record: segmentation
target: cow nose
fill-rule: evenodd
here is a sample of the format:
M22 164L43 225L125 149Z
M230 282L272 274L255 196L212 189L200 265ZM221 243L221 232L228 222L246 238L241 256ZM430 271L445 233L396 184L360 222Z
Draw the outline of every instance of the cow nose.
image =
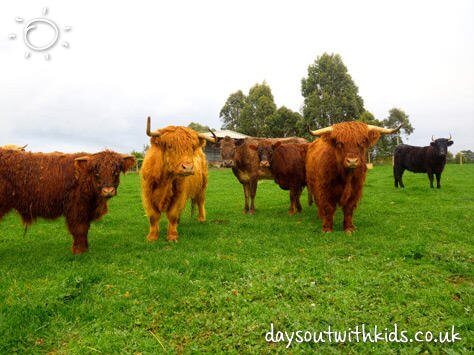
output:
M260 166L263 167L268 168L269 166L269 162L265 160L260 162Z
M110 197L115 196L116 192L116 191L115 187L104 187L101 192L104 197Z
M194 173L194 168L193 163L185 162L187 163L182 163L181 168L182 168L182 172L187 175L190 175Z
M226 167L232 167L234 166L233 161L234 160L224 160L223 162L223 166Z
M345 163L346 167L351 168L351 169L355 168L359 166L359 159L357 158L346 158Z

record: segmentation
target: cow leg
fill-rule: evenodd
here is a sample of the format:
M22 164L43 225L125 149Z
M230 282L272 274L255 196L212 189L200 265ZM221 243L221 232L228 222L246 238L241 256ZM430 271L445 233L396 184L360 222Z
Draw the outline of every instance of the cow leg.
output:
M308 196L308 206L311 206L313 203L313 196L311 192L310 193L309 189L307 190Z
M352 220L353 214L353 212L355 208L355 204L347 204L347 205L343 207L344 218L343 225L344 231L347 233L351 233L356 230Z
M404 188L404 184L403 183L402 178L404 171L404 169L399 167L394 166L394 171L395 187L398 188L398 186Z
M198 215L198 220L199 222L203 222L206 220L205 201L205 192L203 191L202 190L196 198L196 202L198 206L198 210L199 214Z
M437 173L435 174L436 176L437 188L439 189L441 187L440 182L441 177L441 173Z
M67 225L69 230L73 237L72 254L80 254L88 251L88 243L87 236L90 225L90 222L79 222L71 220L67 220Z
M325 232L332 232L333 228L333 219L336 208L336 203L333 203L319 196L318 199L318 214L319 216L322 220L322 231Z
M292 188L290 188L290 207L288 213L290 215L294 215L296 212L296 191Z
M433 183L433 178L434 180L433 175L433 173L431 172L426 173L428 174L429 179L430 183L430 187L433 188L434 188Z
M302 207L300 202L300 198L302 191L301 187L291 187L290 190L290 207L289 214L293 216L296 212L300 213L302 211Z
M255 204L255 199L257 187L258 180L256 179L250 181L250 205L249 214L254 214L255 212L255 207L254 202Z
M302 192L302 188L300 187L295 191L297 192L296 201L296 206L298 213L301 213L302 211L302 206L300 202L300 200Z
M168 223L167 240L177 242L178 238L178 233L177 229L179 222L179 218L181 213L185 206L186 202L186 195L182 193L177 200L172 204L167 212Z
M248 182L247 182L243 184L244 194L244 199L245 201L243 213L245 214L248 213L249 209L249 201L250 191L250 187Z
M152 242L158 240L159 234L159 223L161 215L161 213L156 213L150 216L149 217L149 225L150 223L149 229L149 233L147 236L147 241Z

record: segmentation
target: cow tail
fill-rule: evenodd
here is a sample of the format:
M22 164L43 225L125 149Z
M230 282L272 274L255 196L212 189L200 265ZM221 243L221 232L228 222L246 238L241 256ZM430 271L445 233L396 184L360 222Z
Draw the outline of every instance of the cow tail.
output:
M312 194L309 190L309 189L307 190L308 194L308 206L311 206L313 203L313 201L314 203Z

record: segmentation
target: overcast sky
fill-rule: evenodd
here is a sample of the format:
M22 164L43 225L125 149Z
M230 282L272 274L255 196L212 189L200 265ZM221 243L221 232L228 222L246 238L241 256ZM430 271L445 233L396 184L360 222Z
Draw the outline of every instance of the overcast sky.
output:
M239 89L246 93L253 84L265 80L271 87L277 105L300 111L303 102L300 85L309 65L324 52L340 54L359 90L367 109L380 119L386 118L390 108L399 107L409 115L415 131L409 140L409 144L424 145L429 143L431 135L446 136L452 133L455 144L449 150L474 149L474 12L472 1L251 1L37 1L1 0L0 5L0 145L8 143L27 144L32 151L95 151L108 148L123 152L140 149L148 140L145 134L145 117L151 115L153 128L169 125L187 125L191 120L220 129L219 111L229 94ZM43 7L49 7L48 18L56 22L61 30L58 45L50 50L50 61L32 50L30 59L23 58L27 49L21 37L26 20L42 16ZM44 25L31 33L30 40L37 45L51 34ZM12 33L18 34L15 41L7 37ZM15 22L16 17L25 18L22 24ZM63 31L66 25L73 27L70 32ZM69 42L69 49L60 45Z

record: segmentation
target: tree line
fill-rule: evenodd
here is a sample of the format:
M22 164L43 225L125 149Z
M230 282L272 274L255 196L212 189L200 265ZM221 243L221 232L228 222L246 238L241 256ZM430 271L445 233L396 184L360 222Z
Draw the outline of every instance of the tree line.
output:
M371 113L364 108L364 102L358 91L358 87L354 82L342 60L340 55L324 53L315 60L307 69L307 76L301 80L301 91L304 101L301 112L295 112L284 106L277 108L270 86L265 82L255 84L246 95L240 90L230 94L220 112L220 118L223 123L222 128L233 130L255 137L282 137L297 136L309 138L308 128L317 129L344 121L359 120L366 123L391 128L403 124L403 128L398 135L383 136L369 154L374 158L381 159L391 156L396 145L403 142L403 136L408 137L414 130L406 113L401 108L392 108L385 119L379 120Z

